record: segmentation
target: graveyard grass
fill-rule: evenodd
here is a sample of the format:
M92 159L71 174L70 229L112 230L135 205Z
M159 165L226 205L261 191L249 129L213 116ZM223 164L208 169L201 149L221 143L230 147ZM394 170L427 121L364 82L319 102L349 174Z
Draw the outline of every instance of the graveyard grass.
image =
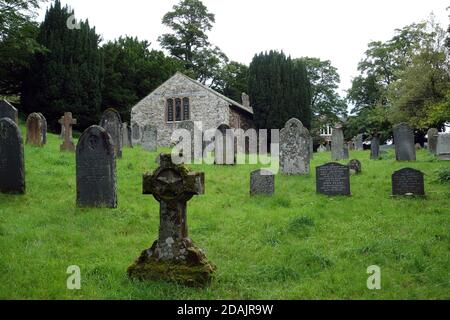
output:
M258 165L216 166L198 165L189 167L204 171L206 176L206 194L194 197L188 204L188 222L190 235L197 246L204 249L208 258L217 266L216 276L211 285L203 289L187 288L173 283L133 281L126 276L127 267L157 238L159 222L159 204L150 196L142 196L142 173L156 169L155 153L147 153L139 147L123 150L123 159L118 160L118 209L76 209L75 154L59 152L60 141L56 135L49 135L45 148L25 146L27 190L26 196L0 195L0 299L449 299L450 259L450 185L438 181L438 169L449 168L449 162L438 162L424 150L418 152L418 162L397 163L391 150L382 160L370 161L368 151L351 152L351 157L362 161L363 174L351 177L352 197L329 197L315 194L315 167L330 161L330 153L315 154L310 175L291 177L277 175L275 196L249 198L249 175ZM427 198L402 199L391 198L391 172L409 166L425 172ZM77 264L81 269L81 290L67 290L67 267ZM377 264L381 269L381 290L368 290L366 284L368 276L366 268Z

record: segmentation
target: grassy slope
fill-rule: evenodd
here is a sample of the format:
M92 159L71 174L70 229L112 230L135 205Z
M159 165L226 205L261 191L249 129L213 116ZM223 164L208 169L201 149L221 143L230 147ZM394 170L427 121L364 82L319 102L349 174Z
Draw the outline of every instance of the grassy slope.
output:
M43 148L26 147L27 196L0 195L0 298L67 299L319 299L357 299L432 298L449 299L450 241L450 187L436 182L436 170L450 164L436 161L424 151L418 152L418 161L413 163L397 163L391 153L382 161L368 161L369 152L352 152L350 157L361 159L364 173L351 179L352 197L326 197L315 193L314 167L329 161L330 153L316 154L310 176L290 177L276 176L276 195L271 198L250 198L248 194L250 173L256 166L192 166L206 172L206 194L190 201L188 211L190 234L194 241L218 267L217 279L206 289L192 289L166 283L142 283L130 281L126 276L126 269L144 248L148 248L157 236L159 220L159 205L152 197L141 195L141 176L144 171L155 169L155 153L147 153L139 148L125 149L123 158L118 163L119 209L75 209L75 177L74 154L60 153L58 136L50 135L48 145ZM426 199L391 199L390 194L390 174L406 165L426 172ZM69 265L80 265L82 274L82 290L72 291L66 289L66 270ZM382 290L371 291L366 288L367 266L380 265L382 273Z

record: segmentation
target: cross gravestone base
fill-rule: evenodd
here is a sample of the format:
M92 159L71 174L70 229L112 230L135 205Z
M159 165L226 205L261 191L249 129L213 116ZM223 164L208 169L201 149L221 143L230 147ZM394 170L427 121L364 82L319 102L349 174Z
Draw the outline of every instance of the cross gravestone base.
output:
M159 281L159 280L176 282L193 287L203 287L209 283L216 268L206 257L203 251L195 246L193 242L188 236L188 230L186 220L187 202L195 195L204 194L204 173L189 172L183 165L176 165L172 163L170 154L161 154L159 158L160 166L153 174L145 174L143 178L143 193L152 195L160 204L160 220L159 237L149 249L143 251L140 256L128 269L128 276L141 280Z

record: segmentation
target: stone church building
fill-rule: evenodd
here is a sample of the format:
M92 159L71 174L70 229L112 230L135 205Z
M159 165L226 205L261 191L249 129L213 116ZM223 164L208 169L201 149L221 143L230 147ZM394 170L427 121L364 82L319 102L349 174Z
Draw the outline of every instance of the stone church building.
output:
M250 106L248 96L243 94L243 104L239 103L230 99L208 87L196 81L181 73L178 72L134 106L131 111L131 123L133 140L138 142L142 136L143 128L147 125L155 126L157 130L158 146L166 147L170 146L170 139L173 132L184 121L188 120L202 122L202 130L213 129L220 127L240 128L246 130L250 128L254 128L253 117L253 111Z

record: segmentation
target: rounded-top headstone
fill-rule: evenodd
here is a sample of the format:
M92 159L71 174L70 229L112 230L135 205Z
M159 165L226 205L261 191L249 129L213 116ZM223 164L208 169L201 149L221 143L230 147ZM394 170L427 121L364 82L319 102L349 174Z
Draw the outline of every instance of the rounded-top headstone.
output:
M0 121L0 192L4 193L19 194L25 194L25 181L24 158L24 152L23 143L20 130L15 122L9 118L2 118Z
M311 138L308 129L304 127L301 121L295 118L293 118L286 122L284 127L280 132L280 168L282 173L290 175L307 174L310 172L310 148Z
M44 136L43 134L45 129L45 125L43 120L43 116L40 115L42 114L36 113L31 113L28 117L26 123L27 134L26 139L26 143L32 145L38 146L42 146L44 142Z
M115 154L117 158L122 158L122 122L121 117L117 110L113 108L109 108L103 112L100 122L100 127L104 128L108 133L111 137L114 145Z
M18 110L7 101L5 100L0 100L0 119L3 118L8 118L12 120L17 124L18 124Z
M76 149L76 167L77 189L77 206L82 207L108 207L113 208L117 207L116 167L114 146L110 135L102 127L96 126L92 126L84 131L79 140Z

